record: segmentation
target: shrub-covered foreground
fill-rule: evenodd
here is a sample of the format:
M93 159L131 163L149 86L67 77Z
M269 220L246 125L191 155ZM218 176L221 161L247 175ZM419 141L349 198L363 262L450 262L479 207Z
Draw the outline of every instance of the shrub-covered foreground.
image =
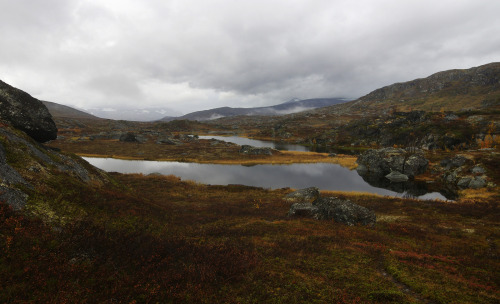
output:
M14 212L4 203L0 203L0 303L7 303L329 303L426 303L498 303L499 245L499 215L497 202L474 203L470 202L452 203L430 202L344 193L337 194L376 211L379 223L373 228L344 226L333 222L321 222L308 219L286 219L289 205L281 199L290 190L282 189L273 191L243 186L211 186L182 181L175 177L114 174L115 186L93 188L62 177L53 176L43 194L33 195L24 214Z

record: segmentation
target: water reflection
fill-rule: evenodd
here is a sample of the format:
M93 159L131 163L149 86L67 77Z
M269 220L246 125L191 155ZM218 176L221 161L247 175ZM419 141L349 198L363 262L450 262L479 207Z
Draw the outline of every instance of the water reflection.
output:
M294 144L290 144L278 142L257 140L236 136L199 136L200 139L215 139L233 143L240 145L249 145L257 147L268 147L273 148L279 150L298 151L302 151L306 152L311 150L308 147L300 145Z
M399 197L406 195L405 191L400 193L386 189L375 187L366 182L356 171L352 171L338 165L322 163L314 164L268 165L258 165L250 167L235 165L227 165L205 164L170 162L121 160L106 158L84 158L91 164L106 171L114 171L122 173L141 173L145 174L156 173L178 176L185 180L193 180L201 183L221 185L234 184L240 184L274 189L283 187L300 188L315 186L323 190L346 191L366 192ZM427 198L445 199L440 193L425 194Z
M295 151L309 152L328 153L335 152L333 153L350 154L358 154L358 151L346 148L332 147L331 146L317 145L306 146L297 144L292 144L280 142L267 141L251 139L237 136L199 136L200 139L215 139L233 143L240 145L249 145L257 147L268 147L273 148L278 150Z

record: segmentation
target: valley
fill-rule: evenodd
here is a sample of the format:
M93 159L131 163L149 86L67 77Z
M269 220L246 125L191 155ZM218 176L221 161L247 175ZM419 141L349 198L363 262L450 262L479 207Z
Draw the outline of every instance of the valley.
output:
M101 119L52 104L33 112L27 102L39 104L32 96L1 82L0 179L0 303L62 303L67 302L116 303L495 303L499 300L500 211L500 64L493 63L476 68L440 72L427 78L383 87L355 100L287 115L241 115L208 120L182 120L141 122ZM269 146L261 147L224 141L224 136L265 140ZM151 167L140 172L127 169L128 161L140 161ZM304 151L275 150L273 143L300 145ZM55 135L53 125L42 126L40 121L50 119L58 129ZM113 168L105 169L106 158L116 162Z

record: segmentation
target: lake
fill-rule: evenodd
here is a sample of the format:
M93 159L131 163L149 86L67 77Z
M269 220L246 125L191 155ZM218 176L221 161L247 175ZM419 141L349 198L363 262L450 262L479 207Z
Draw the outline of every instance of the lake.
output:
M199 139L215 139L228 142L234 143L240 145L250 145L256 147L268 147L273 148L278 150L299 151L308 152L312 150L308 147L301 145L269 141L257 140L236 136L199 136Z
M186 180L192 180L200 183L218 185L239 184L274 189L288 187L297 189L314 186L322 190L366 192L384 195L402 197L413 196L404 191L398 192L376 187L369 184L354 170L352 171L339 165L326 163L279 165L258 165L252 166L230 165L188 163L178 162L143 161L123 160L108 158L91 158L85 157L84 159L94 166L109 172L132 173L140 173L145 174L158 173L166 175L174 175ZM417 196L421 199L438 199L447 200L444 196L436 192Z
M316 145L306 146L298 144L292 144L280 142L259 140L252 139L236 136L199 136L199 139L215 139L233 143L240 145L250 145L256 147L268 147L273 148L278 150L295 151L309 152L330 153L352 154L353 155L360 154L357 150L344 147L343 148L328 146L320 145Z

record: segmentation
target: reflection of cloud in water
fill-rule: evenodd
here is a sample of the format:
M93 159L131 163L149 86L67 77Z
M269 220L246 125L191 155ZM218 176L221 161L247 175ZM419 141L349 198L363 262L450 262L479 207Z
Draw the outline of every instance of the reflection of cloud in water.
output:
M233 143L240 145L249 145L257 147L265 147L274 148L278 150L299 151L310 151L307 147L301 145L297 145L277 142L257 140L236 136L199 136L200 139L215 139Z
M193 180L201 183L222 185L233 184L241 184L273 189L286 187L301 188L315 186L323 190L354 191L376 193L382 195L398 196L397 192L371 186L360 177L356 171L349 170L338 165L322 163L314 164L270 165L258 165L249 167L237 165L222 165L150 161L134 161L98 158L84 158L91 164L106 171L115 171L123 173L141 173L145 174L156 173L179 176L184 180ZM429 194L428 198L436 198L435 194Z

